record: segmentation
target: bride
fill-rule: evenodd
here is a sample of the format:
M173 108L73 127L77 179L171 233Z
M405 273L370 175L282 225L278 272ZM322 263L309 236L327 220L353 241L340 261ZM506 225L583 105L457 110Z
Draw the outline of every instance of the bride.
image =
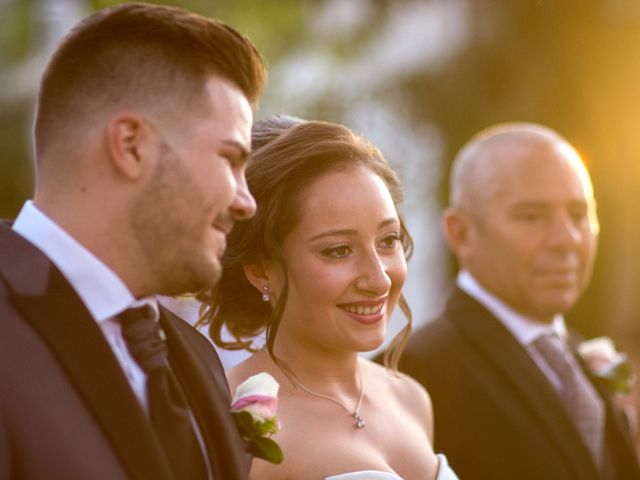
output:
M276 117L254 127L260 144L249 160L246 177L258 205L257 216L234 226L223 261L225 271L217 290L211 294L205 319L211 323L210 332L216 343L228 348L250 348L250 339L266 329L266 346L228 372L232 390L251 375L266 371L280 383L278 415L282 431L274 437L284 452L284 462L277 466L255 458L252 465L251 479L323 479L327 480L376 479L457 479L442 456L432 450L432 409L427 392L414 380L396 371L397 361L410 330L410 314L401 292L407 274L406 257L413 245L396 206L402 199L401 184L377 149L341 125ZM389 318L397 304L408 317L408 325L392 342L386 357L387 369L357 355L382 345ZM220 337L224 325L238 341L228 343Z

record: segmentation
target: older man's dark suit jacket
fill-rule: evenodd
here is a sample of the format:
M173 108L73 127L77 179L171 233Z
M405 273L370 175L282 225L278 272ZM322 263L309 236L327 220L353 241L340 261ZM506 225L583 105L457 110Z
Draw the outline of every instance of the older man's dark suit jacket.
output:
M25 480L118 479L167 480L172 477L146 416L99 327L69 284L53 264L37 248L10 230L7 223L0 223L0 480ZM224 373L215 351L206 339L185 322L164 309L161 313L161 324L166 334L171 363L184 388L205 441L216 480L247 479L250 459L228 412L230 399Z
M600 477L573 424L566 414L554 389L527 353L504 326L485 308L460 290L456 288L441 316L414 333L403 355L400 368L423 384L429 392L433 401L435 449L446 454L454 470L464 480L595 480L600 478L626 480L639 479L640 473L625 419L613 405L607 391L599 390L607 408L606 429L608 465L604 476Z

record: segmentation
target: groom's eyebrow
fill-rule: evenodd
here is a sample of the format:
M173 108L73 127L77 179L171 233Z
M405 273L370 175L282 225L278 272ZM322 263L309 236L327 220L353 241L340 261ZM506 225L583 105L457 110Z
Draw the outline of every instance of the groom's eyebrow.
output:
M250 150L238 141L234 140L223 140L222 143L227 146L232 148L238 150L238 154L239 160L243 161L244 163L250 154Z

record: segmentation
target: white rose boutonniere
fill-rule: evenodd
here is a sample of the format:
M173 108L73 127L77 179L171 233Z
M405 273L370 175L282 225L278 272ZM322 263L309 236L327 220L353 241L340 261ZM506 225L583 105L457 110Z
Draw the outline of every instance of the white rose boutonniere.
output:
M597 337L581 343L578 347L578 352L589 368L593 375L609 387L613 392L625 394L629 392L635 380L635 375L634 375L626 354L616 351L613 341L608 337Z
M247 442L250 452L256 457L264 459L272 463L279 464L283 459L282 451L277 443L269 437L281 430L276 415L279 385L275 379L265 371L247 379L236 388L231 405L231 412L243 438Z

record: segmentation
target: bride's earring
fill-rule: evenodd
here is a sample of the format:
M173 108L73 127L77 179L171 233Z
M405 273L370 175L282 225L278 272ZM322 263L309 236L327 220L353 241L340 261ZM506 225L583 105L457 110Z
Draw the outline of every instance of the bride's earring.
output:
M267 302L269 302L270 301L269 288L266 284L263 288L262 299L262 301Z

